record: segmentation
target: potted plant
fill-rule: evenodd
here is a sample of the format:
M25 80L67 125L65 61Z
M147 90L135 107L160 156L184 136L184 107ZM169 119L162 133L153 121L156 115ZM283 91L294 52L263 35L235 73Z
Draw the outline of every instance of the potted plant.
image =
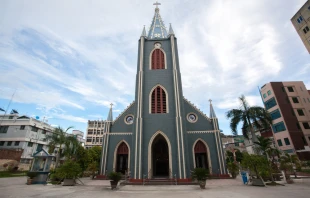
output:
M27 172L27 177L28 175L27 181L27 185L31 185L33 180L37 175L37 172L29 172L31 171Z
M122 174L118 172L111 172L108 174L108 178L112 181L110 181L111 187L112 190L116 188L119 181L121 180Z
M228 169L232 176L232 178L236 178L236 177L239 172L239 168L236 162L230 162L228 163L227 164L227 169Z
M58 178L64 179L63 186L71 186L75 185L75 180L79 175L82 171L82 170L79 165L79 164L71 160L68 160L62 165L58 168L56 170L55 176Z
M199 184L201 189L205 189L206 181L209 174L209 171L207 169L203 168L195 168L192 172L192 178L197 180Z

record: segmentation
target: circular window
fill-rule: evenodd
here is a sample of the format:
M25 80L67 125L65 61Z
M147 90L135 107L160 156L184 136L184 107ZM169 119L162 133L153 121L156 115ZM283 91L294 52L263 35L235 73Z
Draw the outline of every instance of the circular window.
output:
M133 115L128 115L124 118L126 119L124 120L126 124L132 124L133 123L133 119L134 119Z
M187 116L187 120L192 123L196 122L198 119L197 115L194 113L189 113Z

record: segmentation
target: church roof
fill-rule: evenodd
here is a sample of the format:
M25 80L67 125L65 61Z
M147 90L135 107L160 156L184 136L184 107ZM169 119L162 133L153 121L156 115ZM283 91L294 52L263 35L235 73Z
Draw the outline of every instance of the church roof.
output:
M158 39L167 38L167 31L163 21L159 13L159 10L158 5L161 5L158 3L153 4L156 5L155 12L151 25L151 26L148 33L148 39Z

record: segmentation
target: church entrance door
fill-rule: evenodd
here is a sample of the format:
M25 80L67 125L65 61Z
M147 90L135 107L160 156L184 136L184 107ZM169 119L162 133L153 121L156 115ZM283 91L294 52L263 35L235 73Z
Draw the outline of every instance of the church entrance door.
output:
M207 153L207 149L205 145L204 145L202 141L198 141L195 146L194 149L195 154L195 158L196 168L204 168L209 169L208 164Z
M126 174L125 173L128 168L128 149L127 145L123 142L119 145L117 152L116 170L116 172L121 172L122 174Z
M158 135L154 140L153 142L152 149L152 158L153 176L156 177L169 177L169 153L167 141L165 139L162 135Z

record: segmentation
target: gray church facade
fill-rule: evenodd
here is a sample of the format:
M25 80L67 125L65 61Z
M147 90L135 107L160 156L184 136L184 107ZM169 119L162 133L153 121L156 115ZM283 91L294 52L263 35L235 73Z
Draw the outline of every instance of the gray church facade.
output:
M189 181L191 175L190 171L197 167L208 168L212 175L227 176L224 155L217 118L215 114L210 99L210 117L207 116L190 102L183 95L178 53L177 39L170 24L168 33L159 13L159 8L156 6L154 17L148 34L143 28L142 34L139 40L136 82L135 101L128 106L115 120L113 120L111 107L108 118L105 122L102 149L102 154L100 166L100 174L105 175L111 171L121 172L128 175L131 182L140 182L145 178L177 178L179 182L185 181Z

